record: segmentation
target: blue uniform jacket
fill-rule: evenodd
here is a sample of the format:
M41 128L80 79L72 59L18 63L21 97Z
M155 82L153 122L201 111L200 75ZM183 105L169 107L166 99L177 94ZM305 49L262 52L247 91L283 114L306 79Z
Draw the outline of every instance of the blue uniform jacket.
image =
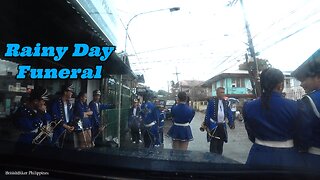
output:
M270 109L262 108L262 103L260 98L256 100L249 102L245 103L243 107L243 116L246 128L250 141L255 142L255 138L266 141L284 141L289 140L294 138L294 127L295 119L297 116L297 103L292 100L286 99L279 93L273 92L270 98L269 103Z
M141 105L141 113L140 113L142 117L143 123L145 124L149 124L155 121L157 123L159 120L159 112L158 114L157 109L155 105L151 102L148 102Z
M89 106L88 107L87 103L84 103L79 100L77 100L75 101L74 112L74 117L77 121L77 119L81 119L82 121L83 129L90 129L92 125L90 120L89 117L84 118L84 113L90 111ZM79 130L81 130L81 128L77 125L76 129Z
M178 104L172 108L172 113L173 121L177 123L183 124L186 123L190 123L192 120L195 114L195 111L186 104L182 103L180 103Z
M299 117L297 122L296 125L297 131L296 129L297 134L296 139L298 148L303 151L307 151L309 147L315 147L320 148L320 118L316 117L316 116L307 97L303 97L298 103L299 110L298 111L298 117ZM309 97L311 97L319 113L320 111L320 90L316 90L308 94Z
M26 106L23 106L19 107L14 116L15 116L15 122L17 126L22 132L18 140L18 142L22 143L31 144L33 139L37 133L39 128L44 125L47 125L51 120L51 116L47 113L39 113L30 108Z
M98 127L100 124L101 118L101 114L102 110L111 109L113 108L113 105L111 104L103 104L99 102L97 103L93 101L92 100L89 104L89 107L92 112L93 110L93 113L91 117L91 122L93 127ZM97 106L96 104L98 104L98 108Z
M52 140L53 143L56 143L59 138L65 130L65 128L61 125L66 124L71 125L73 122L73 108L71 103L69 102L67 102L67 111L69 119L69 122L67 122L65 115L64 104L62 100L62 98L57 98L59 99L54 100L51 105L51 111L50 113L53 119L56 121L62 120L62 124L61 122L55 129Z
M190 141L193 140L193 137L190 125L181 125L183 124L190 123L192 120L195 114L195 111L185 103L180 103L178 104L172 108L172 113L173 123L174 123L169 130L167 134L174 140L186 141ZM179 124L174 124L177 123Z
M217 126L217 119L218 105L219 99L217 98L213 98L208 101L208 102L205 119L205 123L207 127L208 127L210 131L216 128ZM232 117L232 113L230 108L228 105L228 101L224 100L222 100L224 109L225 117L226 119L227 117L229 126L233 125L234 123L234 121ZM210 117L211 119L215 122L210 121Z

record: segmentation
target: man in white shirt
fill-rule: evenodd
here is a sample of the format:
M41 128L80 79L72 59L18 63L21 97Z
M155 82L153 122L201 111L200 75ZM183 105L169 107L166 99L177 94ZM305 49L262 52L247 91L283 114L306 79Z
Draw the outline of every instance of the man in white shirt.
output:
M225 89L222 87L220 87L216 89L217 95L217 97L214 97L208 101L208 103L204 124L207 131L207 141L210 142L210 152L220 154L222 154L223 150L223 143L228 141L227 134L227 129L226 124L227 122L231 130L235 128L234 124L234 120L232 117L232 113L227 101L223 98L225 98Z
M102 110L111 109L115 107L115 105L111 104L104 104L100 102L102 93L101 92L99 89L93 91L93 100L89 103L89 107L92 112L93 110L93 113L91 117L91 121L92 127L91 131L92 137L92 146L95 146L95 141L98 135L105 129L106 125L102 125L101 118L101 116Z

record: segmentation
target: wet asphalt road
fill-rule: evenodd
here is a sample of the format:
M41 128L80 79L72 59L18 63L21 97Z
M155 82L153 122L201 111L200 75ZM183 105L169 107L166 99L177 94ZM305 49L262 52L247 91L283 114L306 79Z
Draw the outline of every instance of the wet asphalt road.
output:
M228 135L229 139L228 143L225 143L224 146L223 156L225 156L241 163L245 163L251 146L252 144L249 140L243 122L236 120L235 123L236 129L232 130L228 128ZM193 133L194 140L189 143L188 150L192 151L209 152L209 144L206 138L206 133L199 130L200 126L204 119L205 114L197 111L193 120L190 125ZM165 136L164 144L164 148L171 149L172 144L171 139ZM167 132L172 124L170 120L167 120L165 124L164 131L164 135Z

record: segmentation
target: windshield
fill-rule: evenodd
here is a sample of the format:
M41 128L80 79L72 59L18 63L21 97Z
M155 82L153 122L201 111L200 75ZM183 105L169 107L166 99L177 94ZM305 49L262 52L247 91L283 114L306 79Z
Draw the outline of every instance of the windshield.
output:
M121 158L114 166L132 169L147 169L152 172L162 171L161 166L148 166L154 162L176 162L174 170L164 169L168 171L201 171L200 167L209 167L205 171L223 170L223 165L237 165L241 168L283 169L287 170L296 169L313 171L320 163L320 135L319 130L320 92L319 50L320 30L320 2L316 0L259 0L224 0L220 1L204 0L199 1L145 0L84 0L58 1L52 0L31 2L19 0L2 1L0 8L0 34L4 35L0 40L0 125L2 143L7 154L26 156L53 150L64 161L77 164L83 158L91 156L100 163L110 163L105 158ZM63 158L66 151L80 155L75 159ZM141 166L124 163L142 157ZM200 163L195 168L188 163ZM178 162L186 165L185 170ZM206 166L211 163L218 166ZM107 167L114 167L111 162Z

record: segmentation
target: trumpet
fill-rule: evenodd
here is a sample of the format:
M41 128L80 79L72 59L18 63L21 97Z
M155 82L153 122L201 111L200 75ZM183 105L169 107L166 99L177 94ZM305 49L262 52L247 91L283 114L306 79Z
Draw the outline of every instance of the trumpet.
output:
M206 131L210 138L214 138L219 139L221 138L214 135L217 129L218 128L214 128L211 132L210 130L206 124L207 123L203 122L200 127L201 128L199 128L201 132L202 132Z
M206 130L207 132L207 127L204 121L201 125L201 127L199 128L201 132L204 132Z
M40 128L40 132L38 134L32 141L32 143L38 145L42 143L45 139L53 133L53 131L57 126L61 121L62 123L62 118L61 120L57 121L59 122L53 121L48 124L49 125L43 126Z

